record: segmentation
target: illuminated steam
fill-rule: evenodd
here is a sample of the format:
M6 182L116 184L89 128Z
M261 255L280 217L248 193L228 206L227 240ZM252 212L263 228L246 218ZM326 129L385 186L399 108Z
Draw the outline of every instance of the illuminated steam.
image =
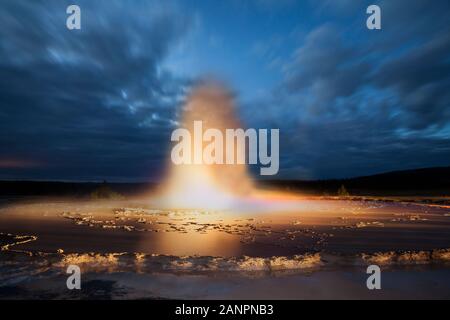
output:
M253 189L253 183L247 172L247 166L243 164L189 164L175 165L171 163L168 175L159 198L163 205L175 208L204 208L208 209L225 208L231 205L241 197L249 195ZM202 121L204 130L213 128L221 131L225 137L225 129L236 129L242 127L236 116L232 97L229 92L217 85L204 85L198 87L193 91L184 108L181 127L186 128L193 135L194 121ZM205 143L201 140L193 140L191 154L202 151ZM235 149L240 148L239 142L236 142Z

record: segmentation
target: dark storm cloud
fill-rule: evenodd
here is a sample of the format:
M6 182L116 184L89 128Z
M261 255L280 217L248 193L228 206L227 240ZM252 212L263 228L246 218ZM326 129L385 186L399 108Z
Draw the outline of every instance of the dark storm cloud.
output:
M69 1L25 1L8 0L0 2L0 179L126 179L135 180L156 177L165 164L170 132L177 123L179 107L193 82L212 65L227 75L244 102L239 109L246 125L258 128L280 128L280 178L321 178L363 175L390 170L445 165L450 157L450 90L450 27L448 23L449 1L400 0L378 1L382 9L382 31L368 31L365 25L366 7L374 1L250 1L246 3L224 2L218 7L209 1L184 2L160 1L76 1L82 8L82 30L69 31L66 27L66 8ZM221 41L220 49L207 46L213 36ZM256 60L245 54L255 50L255 42L260 55Z
M335 28L329 25L325 25L314 30L307 36L302 47L298 48L294 54L293 61L285 66L287 77L285 84L287 90L289 94L301 93L306 93L313 99L308 106L308 110L312 112L322 112L334 105L335 98L351 96L364 81L366 74L369 70L368 64L363 62L359 62L357 58L360 53L359 48L346 47Z
M355 24L347 20L349 27L331 23L322 24L309 32L292 54L290 61L284 64L285 81L267 97L246 106L243 112L252 125L279 127L281 136L281 158L280 173L282 177L300 176L304 178L356 176L392 170L431 166L448 165L450 157L450 90L450 28L447 17L449 2L438 1L435 6L423 1L390 1L381 3L383 15L383 29L372 33L366 29L364 19ZM354 2L344 11L345 3L340 3L339 12L365 12L365 3L355 7ZM254 113L255 108L263 109L264 113ZM329 5L325 2L321 9Z
M144 179L156 175L155 170L161 166L171 129L176 122L176 111L190 80L177 78L162 68L161 64L171 48L188 30L190 21L173 7L156 5L148 1L136 2L126 9L124 1L92 1L78 2L82 10L82 30L69 31L65 26L67 2L62 1L8 1L2 4L0 38L0 117L2 158L12 159L21 163L26 159L32 159L41 164L39 170L34 169L32 178L84 179L107 178L120 179L127 177ZM5 169L0 168L0 174L5 178L29 177L26 170L15 170L10 166Z
M405 117L405 125L415 129L421 129L425 127L436 125L440 126L448 124L450 100L450 93L448 89L450 85L450 34L447 33L433 38L422 45L412 49L396 58L390 60L382 65L380 69L375 73L374 78L375 85L384 88L391 88L395 90L398 95L400 107Z

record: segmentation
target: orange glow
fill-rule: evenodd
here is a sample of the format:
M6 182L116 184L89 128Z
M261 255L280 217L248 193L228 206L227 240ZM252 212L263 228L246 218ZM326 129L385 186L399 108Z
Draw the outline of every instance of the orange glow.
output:
M194 208L213 209L228 208L238 197L250 194L253 189L253 184L247 172L246 164L218 164L208 165L204 164L176 165L171 165L168 177L160 195L160 199L164 205L174 208ZM202 121L205 128L215 128L225 133L225 129L233 129L241 127L236 117L231 95L219 86L207 85L195 89L185 106L182 126L192 133L194 121ZM197 148L193 144L192 151L204 149L202 145ZM195 143L204 143L196 141Z
M256 202L260 205L270 201L298 199L298 196L281 192L263 191L255 189L254 184L247 171L247 166L243 164L189 164L175 165L171 163L168 176L157 197L158 204L164 207L175 209L191 208L200 209L223 209L236 208ZM188 129L192 136L194 129L194 121L202 121L204 130L210 128L219 129L224 135L226 129L242 128L235 114L235 109L231 95L221 87L214 85L205 85L194 90L185 107L181 127ZM191 146L192 154L197 150L203 150L203 141L196 141ZM240 148L236 142L235 149Z
M17 168L26 168L38 166L39 164L36 162L28 160L18 159L5 158L1 159L0 157L0 168L6 168L10 169Z

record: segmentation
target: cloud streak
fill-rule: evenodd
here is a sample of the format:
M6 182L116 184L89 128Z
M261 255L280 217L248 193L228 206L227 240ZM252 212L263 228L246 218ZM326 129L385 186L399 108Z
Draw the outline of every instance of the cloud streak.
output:
M450 158L450 53L449 1L443 1L381 1L383 28L380 32L369 32L365 26L365 7L370 2L337 1L285 2L280 6L270 1L249 2L243 7L233 2L221 4L220 10L212 8L208 2L189 3L170 1L77 1L82 9L82 30L68 31L65 26L67 1L19 1L7 0L2 2L0 40L0 179L133 180L158 179L166 163L171 131L178 123L180 108L191 87L208 64L218 65L231 83L245 83L247 92L235 87L243 122L254 128L280 128L280 178L322 178L356 176L391 170L447 165ZM220 46L211 46L211 35L220 40ZM196 37L190 37L193 28Z
M0 146L11 155L20 159L35 159L45 164L36 173L37 177L77 179L91 179L97 177L120 179L141 174L143 179L150 177L161 165L152 159L162 159L166 144L166 137L176 122L176 111L190 83L189 79L178 78L162 68L162 64L170 49L188 31L190 20L179 13L175 7L157 5L149 2L140 2L130 7L120 1L97 2L87 1L81 3L83 18L82 30L73 32L66 29L64 4L59 1L25 3L8 0L3 6L1 19L4 23L0 33L2 40L0 51L0 101L1 105L0 120L2 131Z

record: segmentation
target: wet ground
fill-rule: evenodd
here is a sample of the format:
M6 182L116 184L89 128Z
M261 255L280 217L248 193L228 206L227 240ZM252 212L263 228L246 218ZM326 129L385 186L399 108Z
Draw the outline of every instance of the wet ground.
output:
M65 287L65 268L70 264L80 265L85 275L85 290L79 298L229 298L233 297L258 298L265 287L279 286L279 290L269 290L263 298L277 298L328 297L334 292L335 296L349 297L367 289L364 281L358 281L366 278L365 268L372 263L379 264L392 275L389 284L401 286L386 293L384 297L397 298L406 293L407 282L427 290L424 295L450 298L450 211L448 207L399 202L312 199L290 200L288 206L269 203L261 208L244 212L228 211L159 209L146 199L122 201L56 201L2 202L0 209L0 298L73 298ZM347 289L340 291L335 287L328 296L320 287L333 285L335 281ZM171 283L171 290L160 290L155 284L159 281ZM290 285L293 280L305 288L317 285L316 289L305 290ZM207 293L199 288L193 290L203 282L211 289ZM410 293L404 297L421 297L419 293ZM244 279L259 279L253 283ZM248 283L242 287L236 283Z
M36 236L36 240L17 245L13 249L33 251L52 252L59 250L66 252L134 252L171 255L249 256L264 257L299 254L326 250L330 252L347 253L368 253L391 250L429 250L450 247L450 208L395 202L328 200L298 200L296 209L276 212L243 212L195 210L163 210L155 208L148 202L135 200L123 202L57 202L18 204L3 206L0 210L0 233L7 234Z

